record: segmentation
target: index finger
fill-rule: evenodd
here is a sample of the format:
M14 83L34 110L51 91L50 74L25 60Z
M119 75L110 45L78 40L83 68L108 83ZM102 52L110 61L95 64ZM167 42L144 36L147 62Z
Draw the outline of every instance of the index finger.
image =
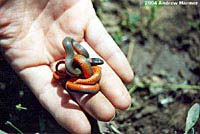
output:
M104 58L104 59L113 69L124 82L130 82L133 78L133 72L125 56L117 45L112 38L108 33L100 21L97 17L94 17L94 18L90 20L87 26L86 31L85 38L86 40L90 45L100 56Z

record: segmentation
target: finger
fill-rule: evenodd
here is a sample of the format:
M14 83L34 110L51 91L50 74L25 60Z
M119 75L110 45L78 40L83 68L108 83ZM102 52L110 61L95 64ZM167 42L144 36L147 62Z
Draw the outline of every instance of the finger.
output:
M116 73L121 77L124 82L130 82L133 78L133 72L126 58L117 45L113 40L110 35L109 35L100 21L97 17L94 17L94 18L90 20L86 29L85 36L86 41L87 41L96 52L105 59L107 63L111 66ZM124 71L125 70L127 71Z
M109 101L101 92L99 92L96 94L85 94L75 93L71 92L71 93L82 108L94 118L101 121L109 121L114 118L115 114L115 109L111 103Z
M80 108L77 103L72 100L69 95L69 94L63 92L63 88L54 81L53 82L52 72L48 66L44 65L41 66L28 68L21 71L19 73L22 78L32 90L32 91L39 100L42 105L48 110L57 121L58 123L69 131L73 133L90 133L91 129L91 127L87 118Z
M123 110L127 108L128 108L131 103L131 98L126 88L119 77L116 74L108 65L106 62L102 65L101 64L102 70L102 74L100 82L100 85L101 91L106 98L117 108ZM100 56L94 52L94 51L86 42L82 42L81 45L85 47L90 53L90 56L93 57L99 57L100 59Z

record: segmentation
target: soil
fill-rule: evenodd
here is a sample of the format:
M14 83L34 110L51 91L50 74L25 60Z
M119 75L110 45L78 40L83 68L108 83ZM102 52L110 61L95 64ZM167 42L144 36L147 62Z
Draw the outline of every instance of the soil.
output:
M179 84L200 85L200 4L197 6L161 6L157 7L149 6L145 6L138 0L127 0L123 1L111 0L94 0L94 5L96 12L108 31L113 37L125 54L130 57L129 61L135 73L135 81L126 86L131 89L134 84L140 82L145 83L168 84ZM132 99L132 107L125 111L117 111L116 119L106 124L105 128L102 133L121 133L130 134L134 133L141 134L173 134L184 134L185 122L188 110L195 102L200 103L200 90L195 90L184 88L172 88L138 87L131 93ZM60 127L47 111L43 109L35 97L2 57L2 54L0 57L0 108L0 129L10 133L15 133L17 131L4 123L9 120L24 132L38 133L63 133L67 131ZM29 109L19 111L14 106L20 103ZM200 120L194 127L195 133L200 133ZM134 46L132 54L130 45Z

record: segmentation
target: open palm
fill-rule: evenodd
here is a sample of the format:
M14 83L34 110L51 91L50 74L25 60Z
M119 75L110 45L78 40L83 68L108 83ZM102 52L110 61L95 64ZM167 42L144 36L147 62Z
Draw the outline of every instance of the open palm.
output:
M133 77L132 71L124 55L109 35L97 17L93 8L91 1L87 0L62 0L58 1L54 0L38 1L34 0L28 1L22 1L14 0L10 1L0 2L0 46L3 48L5 56L10 64L27 84L43 106L51 113L58 122L60 124L69 131L75 133L90 133L91 127L83 111L85 111L98 120L107 121L111 120L115 114L115 108L122 109L126 109L130 104L130 96L123 84L122 81L127 82L131 81ZM90 95L74 93L69 94L65 92L61 85L54 81L52 76L52 72L57 61L65 57L64 49L62 46L62 40L67 36L71 37L76 40L87 49L92 57L97 57L101 56L106 62L102 67L102 77L100 82L101 92L94 95Z

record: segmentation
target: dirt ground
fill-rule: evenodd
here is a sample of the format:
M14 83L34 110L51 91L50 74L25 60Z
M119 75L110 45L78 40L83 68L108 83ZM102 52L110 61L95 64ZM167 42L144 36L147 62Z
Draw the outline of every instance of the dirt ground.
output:
M184 134L185 121L188 109L196 102L200 103L200 89L190 89L183 85L200 85L200 4L197 6L145 6L138 0L126 0L122 1L112 0L94 0L94 6L98 16L102 21L108 31L112 36L126 55L135 73L135 80L131 84L127 85L132 97L132 107L125 111L118 111L115 119L109 123L103 128L102 133L119 133L130 134L134 133L141 134ZM1 54L0 59L0 129L14 134L17 131L4 123L9 120L24 132L55 133L63 133L66 131L61 128L46 110L44 110L34 96L23 82L19 78L2 57ZM20 103L28 109L19 111L14 106ZM199 120L194 129L196 133L200 133L200 122ZM152 83L159 86L148 86ZM169 85L166 87L161 85Z

